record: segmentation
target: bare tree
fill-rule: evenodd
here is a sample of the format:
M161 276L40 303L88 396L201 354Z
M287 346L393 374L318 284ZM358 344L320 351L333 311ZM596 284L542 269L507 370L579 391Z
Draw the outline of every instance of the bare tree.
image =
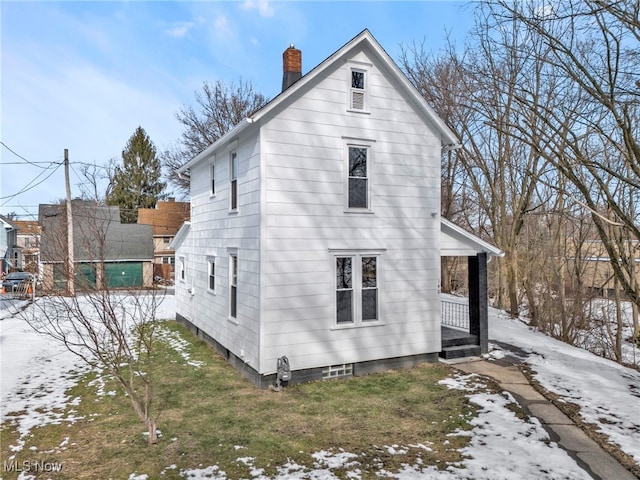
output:
M457 218L449 218L469 227L481 236L490 239L505 252L505 257L499 260L497 299L497 305L502 308L506 307L512 315L518 315L522 298L520 266L520 239L526 216L541 206L544 200L537 197L536 186L540 177L546 174L548 162L539 155L535 147L516 140L509 132L513 125L530 123L531 114L528 109L522 109L514 100L514 92L527 87L535 101L541 103L554 101L554 96L542 88L540 71L543 66L534 53L547 48L541 42L535 43L524 29L503 29L496 32L491 29L490 13L480 8L477 12L475 39L477 43L460 54L452 47L439 59L433 59L417 46L404 51L401 63L408 76L444 120L458 134L463 147L455 152L455 164L448 156L442 170L449 176L443 179L443 190L447 195L447 204L443 205L443 214L456 203L451 201L457 197L461 209L455 211ZM530 51L521 51L515 48L495 48L497 42L502 45L528 44Z
M55 289L55 276L65 277L69 272L54 270L44 274L49 277L48 292L33 303L32 307L19 314L35 331L59 342L89 366L101 368L111 375L129 399L135 412L148 429L150 443L157 442L153 395L153 360L157 307L162 300L157 291L138 288L112 289L113 278L108 278L106 260L123 247L127 239L113 229L141 226L120 225L118 208L97 205L93 202L73 202L75 257L78 261L75 280L77 295L69 296ZM64 258L67 247L64 234L66 210L57 204L46 207L42 213L44 255L48 258Z
M189 188L189 179L185 176L178 175L177 169L217 140L245 118L249 116L267 103L268 99L256 91L251 83L240 80L227 85L220 80L212 84L205 81L201 92L195 92L196 107L184 105L175 116L184 127L182 135L176 146L167 150L161 154L161 160L167 172L167 177L171 183L186 195Z
M640 222L635 206L640 200L640 72L638 59L640 48L637 1L604 2L597 0L576 1L568 0L546 2L543 6L538 2L513 2L496 0L488 2L498 25L518 24L549 48L545 56L539 59L545 63L547 76L558 82L557 94L564 100L555 106L533 105L526 95L518 95L515 100L526 108L530 108L541 128L535 144L544 158L574 186L580 201L591 213L591 220L604 247L615 276L621 287L635 305L640 307L640 298L634 265L634 257L630 256L629 243L640 242ZM519 140L532 145L529 124L512 131ZM557 191L561 195L570 195L565 191Z

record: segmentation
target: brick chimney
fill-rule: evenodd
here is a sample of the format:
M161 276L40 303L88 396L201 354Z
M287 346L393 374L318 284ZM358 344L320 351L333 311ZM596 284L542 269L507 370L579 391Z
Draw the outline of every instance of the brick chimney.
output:
M296 48L292 43L290 47L285 50L283 54L283 74L282 91L287 89L302 77L302 52Z

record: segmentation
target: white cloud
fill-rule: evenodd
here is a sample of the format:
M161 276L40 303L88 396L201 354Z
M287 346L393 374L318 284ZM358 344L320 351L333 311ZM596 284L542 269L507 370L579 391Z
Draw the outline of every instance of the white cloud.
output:
M194 24L191 22L185 22L165 29L165 33L172 37L176 38L180 38L184 37L193 26Z
M195 27L200 24L203 24L205 20L200 16L191 21L183 21L170 23L164 30L165 33L170 36L176 38L180 38L184 37Z
M271 17L274 15L275 11L273 7L268 0L246 0L241 4L241 8L248 11L251 10L257 10L261 17Z
M221 14L217 15L214 21L214 27L216 36L221 37L226 37L230 36L231 32L231 28L230 23L228 19L225 15Z
M72 164L82 162L103 164L112 158L118 157L127 140L138 125L143 126L160 151L174 142L180 134L180 127L174 115L181 103L159 83L154 84L147 79L122 81L106 70L71 56L61 50L53 49L34 54L29 58L3 51L3 65L13 73L3 78L2 130L3 141L31 161L60 161L64 149L68 148ZM20 203L34 205L64 196L64 185L56 175L40 186L11 200L11 204ZM23 165L2 165L2 196L14 194L39 171L31 172ZM80 192L72 184L72 194L76 195ZM32 52L37 51L25 46Z

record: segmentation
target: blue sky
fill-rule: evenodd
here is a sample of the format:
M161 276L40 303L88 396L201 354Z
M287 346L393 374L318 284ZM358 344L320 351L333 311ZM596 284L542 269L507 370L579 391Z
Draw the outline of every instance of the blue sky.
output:
M330 55L366 27L395 60L404 45L423 41L436 52L443 47L448 33L460 45L473 22L471 7L465 2L449 1L374 2L248 1L205 2L133 1L123 2L0 2L1 30L1 108L0 141L24 158L20 158L0 145L0 213L18 212L20 219L34 219L38 204L65 197L63 169L47 162L62 162L64 148L70 149L72 195L80 195L80 162L102 165L119 155L137 126L143 126L160 151L175 144L183 130L174 115L184 104L192 104L203 82L247 80L270 99L279 93L282 79L282 52L292 43L302 50L304 74Z

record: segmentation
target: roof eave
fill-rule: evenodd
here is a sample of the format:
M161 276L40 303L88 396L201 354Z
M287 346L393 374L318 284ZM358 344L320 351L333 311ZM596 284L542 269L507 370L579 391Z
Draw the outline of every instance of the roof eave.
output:
M254 122L254 118L245 118L225 134L198 154L185 164L178 169L178 173L183 173L204 159L208 157L224 144L245 130L250 125Z
M461 236L467 241L478 247L475 249L480 252L485 252L491 256L502 257L506 254L498 248L490 243L485 241L443 217L441 217L441 228L448 229Z

